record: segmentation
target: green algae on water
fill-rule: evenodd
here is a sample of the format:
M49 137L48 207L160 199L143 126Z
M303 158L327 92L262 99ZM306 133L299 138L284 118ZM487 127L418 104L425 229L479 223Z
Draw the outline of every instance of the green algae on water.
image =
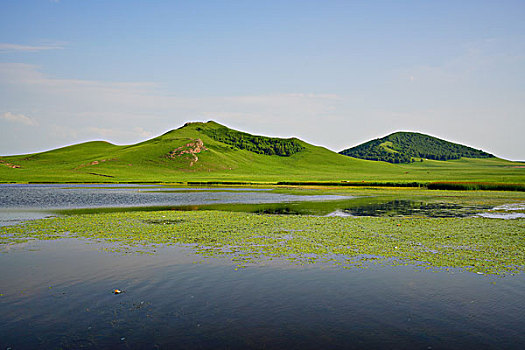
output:
M75 215L36 220L19 225L0 228L0 250L5 251L14 244L33 239L57 239L69 237L116 243L117 247L127 251L144 252L153 251L156 245L190 245L199 254L206 257L228 257L240 267L275 258L288 260L295 264L326 262L344 267L361 266L365 261L378 260L391 265L410 264L443 269L457 268L482 274L502 274L517 273L525 270L525 219L509 220L478 218L415 218L363 217L359 218L267 215L234 212L206 211L185 212L174 211L107 213L84 215Z

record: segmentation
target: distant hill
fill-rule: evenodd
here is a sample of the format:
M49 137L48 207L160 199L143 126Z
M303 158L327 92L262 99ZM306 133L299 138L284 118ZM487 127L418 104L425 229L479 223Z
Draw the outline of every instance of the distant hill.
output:
M463 145L446 141L441 139L420 133L410 132L396 132L382 138L372 140L351 148L344 150L338 153L348 156L356 158L394 163L409 163L414 161L414 158L423 159L428 159L444 161L453 159L468 158L494 158L492 154Z
M133 145L117 145L102 141L93 141L33 154L0 157L0 182L156 182L179 183L227 182L234 183L254 182L263 183L318 181L347 185L351 182L390 182L469 181L525 183L525 169L522 163L516 163L496 158L479 159L465 158L452 162L430 160L408 164L393 164L360 159L339 154L323 147L313 145L296 138L279 138L256 135L231 129L214 121L204 122L192 122L154 138ZM395 147L402 143L394 139L381 146L385 152L402 155ZM425 146L430 145L430 141L418 141ZM425 154L426 158L435 157L433 153ZM429 146L434 152L438 147ZM460 153L470 155L478 153Z
M205 180L241 181L307 179L345 179L347 173L381 173L387 166L344 156L323 147L314 146L296 138L279 138L255 135L231 129L213 121L207 122L191 122L157 137L135 144L122 146L100 141L93 141L34 154L15 156L0 157L0 182L49 181L85 181L89 182L152 181L171 182Z

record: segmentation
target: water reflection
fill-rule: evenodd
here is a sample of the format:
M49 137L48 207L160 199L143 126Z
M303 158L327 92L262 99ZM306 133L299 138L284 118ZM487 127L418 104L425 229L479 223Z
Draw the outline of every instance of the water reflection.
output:
M230 205L208 205L193 207L193 210L221 210L249 212L263 214L288 215L344 216L400 217L409 216L434 217L467 217L472 216L492 207L489 206L477 205L462 205L454 203L448 203L432 201L420 201L408 199L379 198L354 198L350 200L340 200L321 202L308 202L238 205L234 204ZM188 210L181 206L180 210Z
M402 200L377 197L378 198L354 198L342 200L310 201L296 201L277 203L228 203L158 206L130 207L94 208L66 210L59 210L54 212L64 214L81 214L103 212L153 211L164 210L194 211L203 210L214 210L276 215L302 215L325 216L345 216L400 217L409 216L432 217L467 217L482 213L492 207L481 205L464 205L432 201L418 201L407 199Z
M516 219L525 218L525 203L513 203L511 204L506 204L497 206L486 212L478 214L478 216L487 218L506 219Z
M304 196L274 193L267 189L239 188L204 188L162 187L150 185L98 185L90 184L86 185L28 184L0 184L0 226L11 225L30 219L41 218L54 213L82 213L112 211L155 210L179 208L183 210L197 206L214 204L250 204L332 200L350 197L327 195L316 195Z
M351 216L368 216L385 217L408 216L441 217L468 217L480 212L479 210L491 208L487 206L468 206L452 203L434 202L428 203L420 201L408 200L394 200L390 202L370 204L365 206L342 209L342 212Z
M217 203L270 203L300 201L332 200L337 199L348 198L343 196L323 195L304 196L274 193L267 189L235 188L222 189L202 188L197 189L164 187L155 189L151 186L129 185L98 186L88 185L12 185L0 184L0 208L23 209L67 209L117 207L129 207L173 205L197 205Z
M302 348L309 349L332 348L445 348L450 349L497 348L522 349L525 345L525 329L524 275L499 278L466 273L432 272L411 267L386 267L370 264L367 269L346 270L333 267L311 266L301 267L275 261L265 265L235 271L228 260L213 259L201 264L192 263L197 259L189 250L179 247L159 247L155 255L116 254L100 251L108 244L90 243L69 239L49 242L41 241L0 256L0 263L2 267L0 317L0 347L5 348L178 348L189 349ZM111 293L115 287L127 291L118 295Z

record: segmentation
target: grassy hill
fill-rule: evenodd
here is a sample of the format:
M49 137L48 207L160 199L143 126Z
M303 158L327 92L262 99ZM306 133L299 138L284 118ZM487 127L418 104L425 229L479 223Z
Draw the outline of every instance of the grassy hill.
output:
M411 132L396 132L385 137L372 140L354 147L338 152L341 154L357 158L379 161L385 161L391 163L410 163L424 158L428 159L445 161L447 160L465 158L493 158L494 156L488 153L463 145L450 142L424 134Z
M495 158L473 159L462 159L445 162L431 160L409 164L394 164L358 159L339 154L322 147L315 146L298 139L281 139L253 135L233 130L214 122L201 123L190 123L152 139L133 145L116 145L101 141L89 142L40 153L16 156L0 157L0 182L177 182L200 181L262 182L297 181L371 181L386 182L481 181L513 183L525 183L525 170L521 164Z

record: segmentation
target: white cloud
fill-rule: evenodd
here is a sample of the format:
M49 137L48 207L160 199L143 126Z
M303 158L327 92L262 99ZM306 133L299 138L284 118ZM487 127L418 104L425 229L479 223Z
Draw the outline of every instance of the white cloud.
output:
M86 130L91 133L96 134L105 138L112 137L119 133L118 131L112 129L106 128L90 127Z
M84 134L89 135L96 135L106 139L121 139L138 138L142 139L152 137L154 133L148 131L141 127L135 127L130 130L129 128L107 128L93 127L89 127L85 130Z
M214 120L234 128L263 135L287 137L307 135L308 131L318 134L315 130L322 125L327 118L333 119L342 100L339 96L328 94L299 93L234 96L194 97L171 95L152 82L119 82L57 78L41 72L38 66L20 63L0 63L0 90L6 93L0 95L0 105L9 110L24 108L38 114L41 127L38 134L31 137L23 135L13 135L13 130L6 127L0 130L0 149L15 154L44 148L48 149L73 143L102 138L113 143L124 144L135 143L183 125L186 121L205 120ZM318 144L322 143L319 138L306 138Z
M0 53L13 52L37 52L41 51L50 50L63 49L63 45L57 44L34 45L24 45L8 43L0 43Z
M140 127L136 127L133 129L136 134L140 137L148 138L153 136L153 133L144 129Z
M0 63L0 86L10 91L18 90L25 96L31 96L31 100L23 102L27 107L46 111L46 115L55 123L59 120L61 125L69 125L90 130L100 136L107 137L113 136L122 137L118 142L133 142L132 135L141 136L159 133L180 125L187 121L198 119L212 119L240 128L255 127L256 131L260 130L279 136L288 136L293 126L312 124L321 117L326 117L334 113L342 98L332 94L297 93L209 97L183 97L170 95L159 89L158 85L150 82L112 82L54 78L40 72L37 66L18 63ZM125 133L114 134L100 129L126 130ZM9 102L7 96L3 102L0 96L0 104ZM288 126L288 131L283 130L283 126ZM137 126L144 130L133 130Z
M59 141L77 139L79 135L78 134L77 130L73 128L61 125L52 125L50 129L50 134L55 138L57 138L61 140ZM41 147L44 146L43 144Z
M24 124L30 126L37 126L38 122L32 118L22 114L14 114L10 112L4 112L0 117L2 119L12 122Z

